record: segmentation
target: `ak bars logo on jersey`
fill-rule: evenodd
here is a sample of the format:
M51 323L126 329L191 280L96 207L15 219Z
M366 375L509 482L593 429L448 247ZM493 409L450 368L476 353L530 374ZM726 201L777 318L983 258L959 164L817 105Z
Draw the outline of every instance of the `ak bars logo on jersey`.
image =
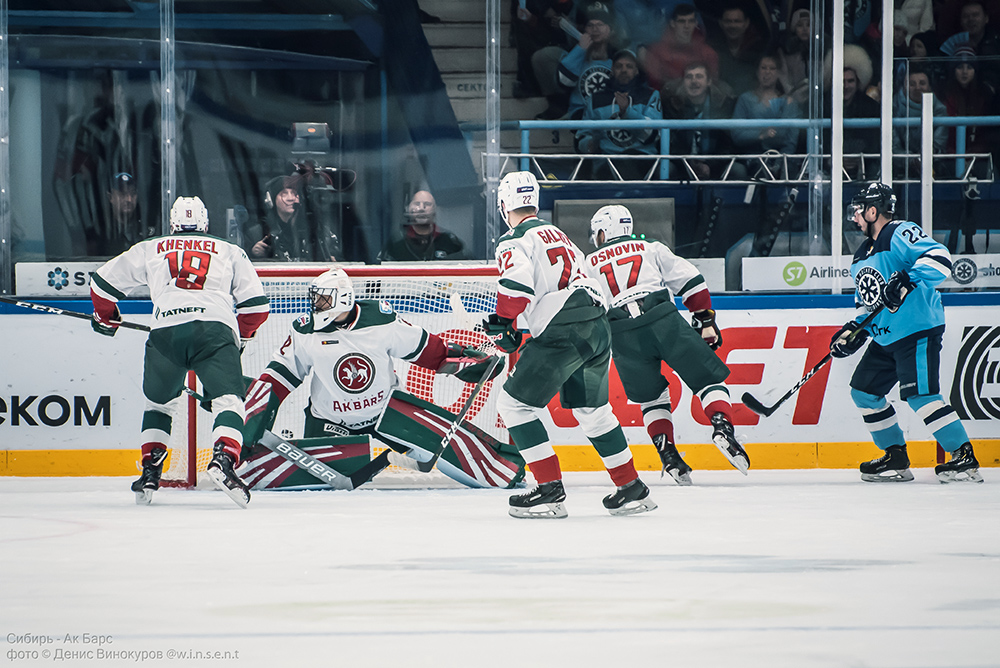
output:
M965 327L953 379L950 401L959 418L965 420L983 420L1000 419L1000 328L984 326Z

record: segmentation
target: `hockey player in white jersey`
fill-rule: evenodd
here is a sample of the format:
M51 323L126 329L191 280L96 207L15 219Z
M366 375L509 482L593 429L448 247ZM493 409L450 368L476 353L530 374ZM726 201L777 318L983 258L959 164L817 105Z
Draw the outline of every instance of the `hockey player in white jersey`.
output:
M193 369L203 384L205 398L212 402L214 453L207 473L242 508L250 501L249 491L232 469L239 463L244 422L241 344L253 336L269 315L269 303L260 281L246 253L236 245L208 235L208 212L199 197L179 197L172 206L170 217L171 236L145 239L101 267L92 275L93 327L98 333L114 336L121 320L117 302L138 286L148 286L153 307L153 318L144 356L143 391L146 401L142 422L142 476L131 485L138 504L149 504L159 483L171 429L172 417L166 404L181 394L186 372Z
M721 332L717 325L709 291L704 278L690 262L677 256L664 243L633 235L633 214L623 205L608 205L599 209L591 219L591 241L598 250L586 257L587 272L598 281L611 306L608 316L612 334L613 358L627 398L641 406L645 426L660 456L665 471L680 485L689 485L691 469L676 450L668 382L661 372L661 361L665 361L681 378L698 398L713 427L713 442L732 465L746 475L750 459L735 437L729 391L724 382L731 372L714 352L722 345ZM675 294L692 314L692 329L674 305Z
M510 497L510 515L520 518L558 518L567 516L560 464L539 416L558 391L562 405L571 410L589 440L594 445L618 489L602 501L612 515L632 514L657 508L644 484L638 477L625 436L609 404L608 378L612 339L606 316L606 302L597 281L585 274L584 255L560 229L538 218L539 186L531 172L512 172L501 180L497 193L499 211L511 230L499 239L495 254L499 269L497 312L489 317L483 326L505 352L516 352L522 340L520 327L526 328L532 337L521 349L519 359L502 388L497 406L510 434L538 482L538 487L527 493Z
M294 321L288 336L264 371L251 385L246 398L247 427L244 435L248 445L255 444L265 429L271 428L280 403L309 377L309 403L305 411L304 438L366 434L379 438L375 425L400 381L394 369L394 359L400 359L437 372L452 374L463 382L474 383L481 379L493 358L473 348L449 342L399 318L387 301L356 300L351 279L343 269L335 268L317 276L309 290L311 312ZM438 468L444 473L468 485L461 472L452 470L442 456ZM385 464L394 463L411 468L413 464L386 451L381 456ZM511 481L523 466L523 462L516 462L506 483ZM503 369L502 358L491 374L490 380L500 374ZM479 450L484 458L497 458L498 453ZM501 457L500 468L507 468L510 462ZM384 439L392 447L399 447L396 442ZM349 475L355 471L340 471Z

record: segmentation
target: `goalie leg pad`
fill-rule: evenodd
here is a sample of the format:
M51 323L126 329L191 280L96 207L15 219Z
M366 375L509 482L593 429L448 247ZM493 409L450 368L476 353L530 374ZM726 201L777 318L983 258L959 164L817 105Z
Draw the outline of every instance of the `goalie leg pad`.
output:
M254 489L329 489L330 485L270 450L262 448L247 459L239 469L240 476L248 486ZM370 439L366 434L357 436L304 438L294 441L295 445L317 460L346 476L350 476L370 462Z

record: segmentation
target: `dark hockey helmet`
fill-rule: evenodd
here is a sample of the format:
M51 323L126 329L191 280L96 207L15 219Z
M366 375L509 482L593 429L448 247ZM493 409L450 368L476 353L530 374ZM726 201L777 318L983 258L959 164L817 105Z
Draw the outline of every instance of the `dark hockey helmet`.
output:
M890 218L895 214L896 197L891 187L881 182L873 182L867 185L852 198L849 213L849 219L853 222L854 216L856 212L865 210L869 207L874 206L878 213Z

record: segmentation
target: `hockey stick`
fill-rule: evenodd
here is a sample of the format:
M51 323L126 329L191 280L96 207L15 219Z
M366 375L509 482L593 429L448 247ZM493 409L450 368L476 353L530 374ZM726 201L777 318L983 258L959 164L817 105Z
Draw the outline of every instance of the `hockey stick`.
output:
M417 462L417 470L426 473L431 471L440 457L449 446L474 401L495 369L500 360L500 354L496 354L485 372L469 396L442 440L440 449L428 462ZM452 293L449 298L453 313L457 316L466 328L475 331L482 331L481 327L468 312L465 308L458 293Z
M350 476L345 476L326 464L318 460L293 444L266 429L258 442L277 454L335 489L351 491L370 480L375 475L389 466L388 450L381 453L374 459Z
M765 417L769 417L832 359L832 353L828 352L818 363L803 376L800 380L773 405L766 406L748 392L744 392L741 399L744 404L754 412ZM886 306L882 303L861 321L857 329L848 336L847 341L851 343L880 312Z
M495 355L481 378L477 383L450 427L441 441L441 447L428 462L417 462L418 470L425 473L431 471L440 457L449 446L475 399L485 385L501 359L500 355Z
M68 316L88 320L93 320L92 315L70 310L66 310L40 304L20 300L13 298L0 295L0 301L24 308L51 314ZM150 331L150 327L142 324L126 321L122 321L118 323L120 327L148 332Z

